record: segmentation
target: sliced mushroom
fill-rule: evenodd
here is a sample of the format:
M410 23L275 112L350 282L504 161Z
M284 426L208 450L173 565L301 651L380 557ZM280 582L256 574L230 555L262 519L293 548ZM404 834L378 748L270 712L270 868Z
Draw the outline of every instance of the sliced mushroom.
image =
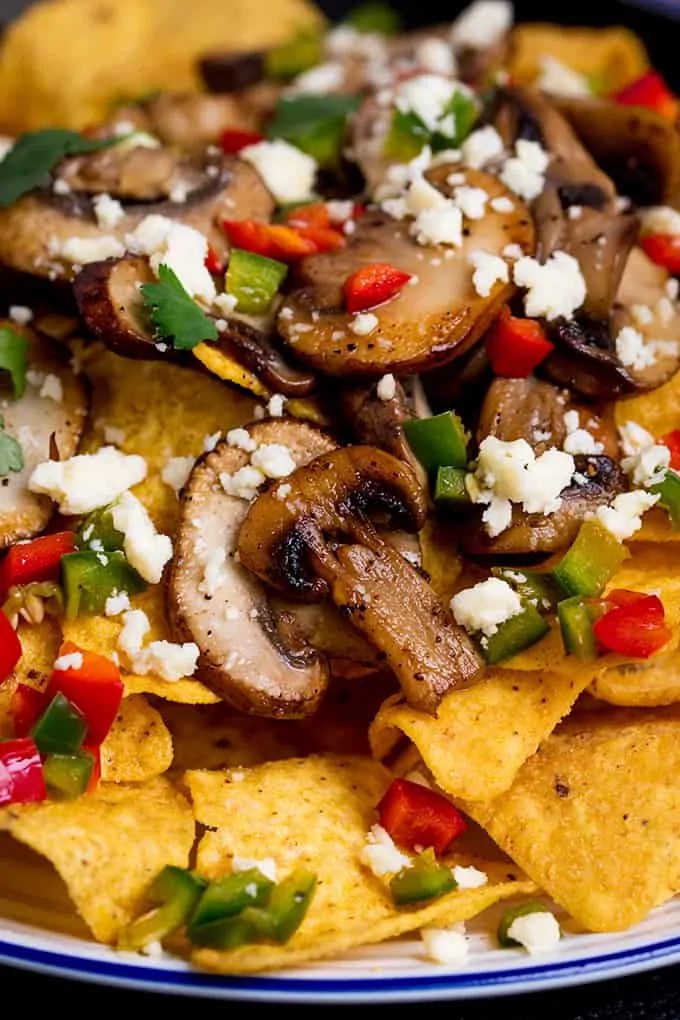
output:
M314 712L328 683L328 667L323 655L300 639L303 626L293 629L285 618L278 627L278 614L261 585L241 566L236 555L239 529L249 507L248 501L227 494L220 482L221 475L231 475L248 464L250 455L224 441L197 463L182 493L181 513L167 597L170 620L177 639L196 642L201 652L196 676L240 710L253 714L295 719ZM278 418L250 426L248 431L254 443L284 443L298 466L334 448L334 444L325 434L303 423ZM285 610L294 614L294 606Z
M0 328L8 328L27 339L29 372L25 392L21 398L15 400L7 376L0 372L0 399L5 433L15 439L21 447L24 463L21 472L11 472L0 480L0 549L18 540L29 538L41 532L47 525L54 511L54 505L48 497L28 491L28 481L36 466L57 454L60 459L67 459L75 454L84 428L88 409L88 394L81 380L70 368L66 354L48 339L27 328L6 321L0 323Z
M641 205L674 204L680 197L680 134L670 120L650 108L626 106L603 99L584 97L560 97L553 100L560 112L570 123L583 143L606 173L615 181L619 192Z
M425 521L426 503L414 473L404 463L375 448L358 446L341 449L320 457L289 476L290 494L278 499L270 489L252 503L241 527L238 545L241 563L265 582L285 594L309 600L331 599L359 631L383 652L412 707L433 714L445 692L477 678L484 665L467 636L454 623L449 612L420 573L378 534L369 517L373 511L388 512L405 527L419 530Z
M394 394L388 398L381 397L378 392L378 383L355 384L341 389L338 398L341 419L348 424L356 440L365 445L374 446L386 451L399 459L409 462L414 466L413 456L403 431L403 424L414 417L403 386L400 381L395 380Z
M539 456L550 448L562 448L567 436L565 412L575 410L579 413L580 427L588 431L603 447L603 454L575 457L576 470L583 477L562 491L560 507L551 514L528 513L519 506L513 506L511 525L495 538L489 537L479 520L467 521L461 532L461 544L467 553L474 556L506 556L521 557L550 554L567 548L574 539L586 515L601 505L605 505L625 489L625 478L616 461L619 451L616 429L611 409L605 407L599 414L597 408L580 406L572 403L569 392L535 379L498 379L491 384L482 408L477 429L478 444L490 434L508 443L523 438Z
M473 285L469 255L479 249L499 256L508 244L518 244L529 254L533 249L533 227L526 209L513 197L513 213L500 213L490 209L482 219L470 221L461 249L446 249L442 246L421 247L410 235L410 221L398 221L376 210L360 219L345 248L301 260L296 276L297 288L284 300L277 319L278 331L295 357L321 373L352 378L375 378L387 372L413 374L440 366L463 353L485 332L503 303L510 299L515 289L513 284L497 284L488 298L479 297ZM417 283L405 286L396 298L371 310L379 323L368 335L359 335L351 329L355 320L343 309L343 282L352 272L372 262L387 262L417 277ZM465 178L468 185L484 189L491 198L510 195L496 179L478 171L467 171ZM447 179L454 167L445 164L429 172L428 180L445 194L451 194Z
M164 144L191 151L204 149L206 145L217 144L224 130L235 128L256 131L261 125L261 118L249 109L247 102L239 97L201 93L180 93L163 91L144 102L142 106L146 118L147 130L160 139ZM117 112L117 120L127 119L125 109ZM248 54L231 54L244 60Z
M247 164L235 158L208 154L197 165L204 167L200 185L188 193L185 201L160 200L156 201L129 201L123 200L124 215L112 228L104 230L97 225L90 191L78 191L65 195L56 195L48 188L29 193L10 206L0 210L0 261L16 269L54 280L72 280L75 272L72 265L54 256L55 247L72 238L91 239L112 236L124 244L128 234L148 215L157 214L168 217L198 230L206 236L219 259L223 258L228 249L228 242L220 224L224 218L268 220L274 210L273 200L257 172ZM157 160L158 149L136 149L142 159ZM105 155L101 153L90 157L78 157L80 178L85 173L83 160ZM104 179L100 177L101 192L105 192ZM175 155L176 165L181 165L181 157Z

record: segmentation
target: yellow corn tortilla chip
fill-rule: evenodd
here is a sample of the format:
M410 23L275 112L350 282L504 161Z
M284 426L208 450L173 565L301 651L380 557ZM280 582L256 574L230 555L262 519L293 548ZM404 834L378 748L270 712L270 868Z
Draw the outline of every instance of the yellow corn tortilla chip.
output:
M403 734L413 743L440 788L455 798L481 800L497 796L509 788L523 764L569 712L579 696L591 681L593 672L572 660L570 674L493 670L479 683L464 690L450 692L443 698L435 717L415 711L403 702L387 701L372 724L370 735L374 755L381 760L388 757Z
M94 793L68 803L46 802L41 804L9 807L0 812L0 828L6 828L13 837L47 858L64 880L77 910L99 942L112 942L122 926L129 922L140 910L148 884L167 865L187 867L194 840L195 828L191 808L183 796L164 778L158 777L144 784L101 784Z
M425 526L418 536L421 550L423 568L430 577L430 584L442 600L447 604L458 590L458 583L463 573L463 562L454 540L451 527L447 523L429 517Z
M509 72L513 80L524 83L531 83L539 76L542 57L551 56L568 67L592 80L597 91L605 93L615 92L642 75L649 65L648 55L640 38L625 27L617 26L604 28L570 27L548 23L528 23L517 25L513 30Z
M629 421L634 421L657 438L680 427L680 372L678 372L664 385L648 392L618 400L615 404L615 421L618 428Z
M397 911L386 886L359 862L359 853L376 818L375 807L390 781L390 774L379 764L363 757L314 756L257 766L243 773L194 771L185 774L198 821L210 827L198 845L197 868L206 877L215 878L231 871L230 860L236 855L253 859L273 858L281 878L299 866L315 872L319 881L309 911L297 933L284 946L254 945L231 951L195 949L191 959L199 966L227 973L252 973L329 957L360 945L374 943L432 923L451 924L474 916L498 900L534 891L535 887L505 862L476 862L490 875L488 885L472 890L457 890L422 908ZM451 859L450 863L473 863L469 855Z
M194 6L178 0L46 0L33 5L6 30L0 45L0 130L10 134L49 127L82 128L105 119L115 104L159 90L195 90L201 87L197 61L205 52L261 49L286 40L300 29L319 27L324 19L314 5L303 0L276 0L266 6L266 15L254 17L250 0L203 0Z
M151 706L143 696L138 695L124 699L111 729L101 748L101 778L103 782L120 783L143 782L162 774L171 766L173 755L173 748L171 735L159 712Z
M8 832L0 832L0 917L80 938L91 938L89 930L77 913L63 881L47 859L16 841Z
M509 792L482 803L464 803L464 808L492 837L555 901L591 931L622 931L642 920L650 910L680 890L680 789L676 778L680 766L679 709L614 710L583 714L568 719L523 767Z
M589 689L595 697L611 704L626 707L658 707L680 702L680 655L676 651L667 654L661 653L648 660L617 664L606 669L594 680Z

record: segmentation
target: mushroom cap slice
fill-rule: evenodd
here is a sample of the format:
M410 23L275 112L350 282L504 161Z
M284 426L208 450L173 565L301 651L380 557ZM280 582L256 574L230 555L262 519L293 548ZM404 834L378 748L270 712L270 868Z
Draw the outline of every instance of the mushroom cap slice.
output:
M490 208L482 219L469 221L461 249L419 245L409 234L410 221L397 221L381 211L370 212L359 221L345 248L302 259L296 277L297 288L283 302L277 318L277 330L294 356L323 374L352 378L376 378L387 372L413 374L438 367L463 354L487 329L503 304L516 292L513 284L496 283L489 297L479 297L473 285L469 255L480 250L499 256L508 244L518 244L527 255L533 252L534 238L533 223L527 210L496 178L478 171L465 171L465 184L485 190L491 198L508 197L513 201L512 213L498 213ZM342 286L349 274L373 262L386 262L419 278L417 284L405 286L395 298L370 310L379 321L372 333L361 337L351 330L353 319L343 308ZM430 171L426 178L446 196L452 192L446 178L458 168L447 163Z
M314 713L328 682L328 666L323 656L302 641L290 645L290 628L277 629L277 615L260 583L235 558L240 527L249 507L248 501L227 494L219 481L222 474L231 475L248 464L250 455L224 441L197 463L182 493L180 519L167 594L167 604L173 632L178 640L195 642L201 651L196 676L237 708L251 714L284 718L300 717ZM255 444L278 443L286 445L298 466L334 448L334 443L321 431L302 423L282 418L251 425L247 430Z
M251 504L241 527L238 545L241 563L269 585L286 594L312 600L329 597L357 629L379 648L399 681L411 706L433 714L446 691L477 678L484 665L465 633L455 625L450 613L419 571L410 564L375 529L369 516L374 510L385 511L408 528L418 530L423 526L427 511L425 498L415 475L407 465L377 448L357 446L344 448L319 457L287 478L291 491L281 499L268 489Z
M88 393L80 377L75 375L69 364L67 354L51 341L27 328L3 320L0 328L9 328L28 340L28 363L30 374L22 397L14 400L8 380L4 373L0 373L0 397L6 433L18 441L22 449L24 466L20 472L7 474L0 485L0 548L4 548L16 541L33 537L45 528L54 512L54 504L47 496L34 494L28 490L28 481L36 466L49 459L57 450L61 460L75 455L85 425L88 408ZM60 381L48 389L57 396L60 383L62 397L59 401L40 394L47 376L53 376Z
M164 144L190 151L202 149L211 144L217 144L221 135L225 130L234 128L256 130L260 127L260 118L255 116L241 96L222 95L194 92L174 92L165 90L136 105L123 107L116 111L115 122L132 120L145 130L159 138ZM243 68L243 80L240 89L251 83L245 79L253 63L253 54L236 52L224 56ZM211 89L212 93L228 90Z
M96 222L90 193L79 192L60 197L47 188L29 193L8 207L0 209L0 261L15 269L50 279L73 281L75 267L54 257L52 244L74 238L91 239L112 236L124 244L126 238L147 215L162 215L193 228L204 234L220 259L224 257L228 249L228 242L220 224L223 219L269 219L274 209L273 199L256 171L244 162L232 157L207 155L203 158L204 183L188 195L186 201L122 201L125 215L110 229L102 230ZM154 154L160 150L142 149L141 153Z

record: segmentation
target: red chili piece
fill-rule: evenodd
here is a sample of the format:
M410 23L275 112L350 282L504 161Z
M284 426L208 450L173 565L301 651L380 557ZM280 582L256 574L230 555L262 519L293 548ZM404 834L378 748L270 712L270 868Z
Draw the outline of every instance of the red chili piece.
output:
M554 348L541 324L536 320L512 316L506 305L487 334L485 341L487 355L495 375L510 378L526 378L549 355Z
M352 274L345 280L344 287L345 304L350 313L360 312L381 305L396 296L411 279L412 275L390 264L384 263L370 263L363 266Z
M41 757L32 738L26 737L0 742L0 805L43 801L47 797L43 773Z
M614 606L594 623L593 628L597 640L605 649L636 658L646 658L662 648L671 638L673 632L664 622L665 615L662 601L655 595L641 595L637 598L630 598L637 593L624 592L615 592L605 598L605 602L614 602Z
M122 700L124 689L117 666L108 658L80 648L71 642L66 642L60 647L59 658L78 653L82 658L82 665L63 669L54 669L50 682L44 694L44 705L48 704L59 691L79 710L88 722L88 729L83 742L89 750L100 745L106 737L115 719Z
M20 641L16 632L5 615L0 608L0 683L6 680L13 671L22 656L22 649Z
M378 806L380 823L397 845L408 850L432 847L438 857L442 855L456 838L467 828L467 822L461 814L444 796L425 786L405 779L396 779L391 784Z
M262 135L256 132L234 129L228 129L223 132L220 139L220 146L225 154L237 154L244 148L250 145L256 144L264 140Z
M680 275L680 235L668 234L648 234L641 237L640 244L647 256L655 263L665 268L673 275Z
M26 542L18 542L9 549L0 565L0 599L4 599L11 587L25 585L35 582L58 580L61 559L63 555L74 552L76 548L75 535L68 531L43 536Z
M654 110L663 116L674 121L677 114L677 101L674 95L658 72L651 70L624 88L613 97L616 102L622 105L641 106Z
M672 470L680 471L680 430L675 430L663 436L656 442L666 446L670 451L671 457L669 465Z

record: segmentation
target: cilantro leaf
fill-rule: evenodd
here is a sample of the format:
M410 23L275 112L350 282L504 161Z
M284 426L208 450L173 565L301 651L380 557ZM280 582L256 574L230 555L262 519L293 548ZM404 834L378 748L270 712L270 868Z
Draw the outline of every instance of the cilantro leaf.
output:
M10 327L0 328L0 372L8 372L11 379L15 399L21 398L25 391L28 354L28 342L26 338L16 333Z
M22 135L0 163L0 208L10 205L24 194L43 184L47 176L58 163L67 156L95 152L118 143L120 138L93 139L87 138L74 131L58 129L47 129Z
M313 157L324 167L334 166L338 162L346 137L348 117L357 107L360 101L359 97L330 94L311 94L298 96L284 96L279 100L274 116L265 129L268 138L282 138Z
M24 461L22 449L18 442L12 437L8 435L3 431L0 431L0 477L5 477L11 472L18 472L22 470L24 466ZM0 415L0 429L4 429L4 418Z
M172 269L165 264L161 264L158 270L159 282L142 285L141 290L145 307L149 310L159 338L171 340L175 349L190 350L203 340L218 340L218 332L215 325L186 291Z

